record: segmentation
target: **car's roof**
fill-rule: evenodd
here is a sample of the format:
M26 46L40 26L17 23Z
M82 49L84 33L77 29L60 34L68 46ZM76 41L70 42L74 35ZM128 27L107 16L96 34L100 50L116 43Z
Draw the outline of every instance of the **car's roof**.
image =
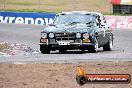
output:
M66 14L76 14L74 13L81 14L91 14L102 15L102 14L98 12L94 12L82 11L73 11L69 12L65 12L59 13L59 15Z

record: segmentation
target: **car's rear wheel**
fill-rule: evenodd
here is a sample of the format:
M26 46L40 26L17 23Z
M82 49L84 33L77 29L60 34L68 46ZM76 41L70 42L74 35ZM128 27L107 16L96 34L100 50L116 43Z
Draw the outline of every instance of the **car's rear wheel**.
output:
M107 44L103 46L103 50L106 51L111 51L113 46L113 39L111 35L110 38Z
M50 47L49 46L41 45L40 46L40 50L42 54L49 54L50 52Z
M93 44L90 48L89 46L89 52L92 53L96 53L98 50L98 42L96 37L94 41L95 42L94 45Z

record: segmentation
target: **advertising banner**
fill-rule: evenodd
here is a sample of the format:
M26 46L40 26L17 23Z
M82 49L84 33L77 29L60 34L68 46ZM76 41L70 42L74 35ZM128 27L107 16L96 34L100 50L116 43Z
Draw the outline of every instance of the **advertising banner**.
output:
M105 16L106 19L108 24L113 28L116 29L132 29L132 16Z
M30 24L43 25L47 25L53 22L53 20L56 14L54 13L30 13L14 12L0 12L0 22L3 23L10 23L25 24ZM114 29L132 29L132 16L105 16L107 23Z
M5 23L12 23L27 24L35 24L46 25L51 22L52 22L55 15L55 13L32 13L18 12L0 12L0 22Z

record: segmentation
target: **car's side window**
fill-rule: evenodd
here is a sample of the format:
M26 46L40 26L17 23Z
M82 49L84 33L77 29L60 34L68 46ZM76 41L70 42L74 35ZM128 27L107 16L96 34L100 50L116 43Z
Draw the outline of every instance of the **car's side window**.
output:
M104 16L103 15L99 16L101 17L101 25L104 26L107 24L107 23Z
M97 15L96 18L96 23L98 27L101 23L101 20L99 15Z
M107 23L105 17L103 16L104 23Z
M104 16L102 16L103 20L102 18L102 22L105 26L107 24L106 20Z
M96 22L97 26L102 27L100 26L105 26L107 23L104 16L102 15L97 15L96 18Z

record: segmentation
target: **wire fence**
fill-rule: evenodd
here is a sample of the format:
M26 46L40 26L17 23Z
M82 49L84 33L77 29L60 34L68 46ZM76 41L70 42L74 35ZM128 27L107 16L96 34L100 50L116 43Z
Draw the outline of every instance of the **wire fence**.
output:
M111 12L110 7L111 6L109 1L111 0L0 0L0 9L5 10L30 10L35 11L35 10L39 11L54 12L70 11L75 10L81 10L92 11L96 11L105 13L109 13Z
M132 14L132 5L113 5L113 13L117 13L126 14Z

